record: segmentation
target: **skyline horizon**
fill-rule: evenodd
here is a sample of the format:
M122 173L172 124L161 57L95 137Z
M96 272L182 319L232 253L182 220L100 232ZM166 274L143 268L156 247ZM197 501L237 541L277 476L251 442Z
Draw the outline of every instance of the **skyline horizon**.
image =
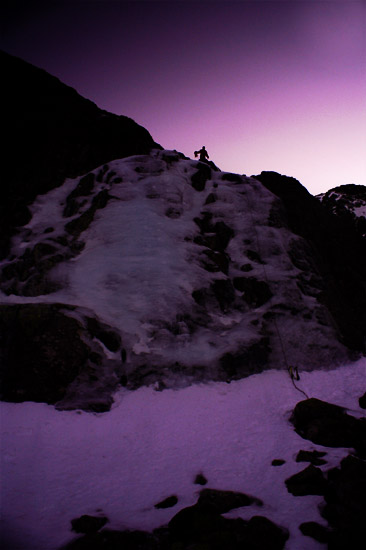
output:
M115 114L129 117L149 131L155 141L165 148L179 151L191 158L195 150L205 145L212 161L222 170L251 175L266 171L274 171L296 179L314 196L340 185L366 183L366 131L366 41L365 36L366 0L349 3L326 2L322 3L275 1L270 2L204 1L118 1L52 2L15 0L5 6L0 46L3 50L45 70L103 109Z

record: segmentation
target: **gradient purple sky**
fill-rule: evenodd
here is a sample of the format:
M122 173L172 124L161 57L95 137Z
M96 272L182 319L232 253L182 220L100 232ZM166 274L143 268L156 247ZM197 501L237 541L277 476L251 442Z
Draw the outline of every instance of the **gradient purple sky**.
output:
M130 117L149 130L155 140L168 149L176 149L193 158L194 150L205 144L211 158L222 170L250 175L272 170L297 178L313 195L346 183L366 184L366 0L300 0L248 1L212 0L120 1L116 0L28 1L11 0L3 2L0 48L46 70L104 109Z

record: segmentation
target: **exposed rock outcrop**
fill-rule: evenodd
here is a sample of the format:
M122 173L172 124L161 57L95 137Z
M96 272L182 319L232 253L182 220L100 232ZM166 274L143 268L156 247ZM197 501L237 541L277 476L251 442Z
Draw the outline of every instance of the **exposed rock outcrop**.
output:
M329 529L315 522L302 523L299 528L303 534L323 543L328 543L328 550L340 550L346 548L362 549L366 535L366 472L365 451L366 419L357 419L347 414L341 407L322 401L314 399L310 399L297 404L293 413L292 420L298 433L303 437L323 446L336 447L354 447L362 458L349 455L341 461L340 466L324 472L311 464L304 470L286 480L286 485L289 491L296 496L312 494L324 495L325 503L320 506L321 515L329 522ZM306 454L316 458L324 453L313 452ZM301 451L303 457L305 451Z
M169 550L175 548L185 550L193 548L204 548L208 550L237 550L241 548L252 548L258 550L281 550L289 536L287 530L280 527L263 516L254 516L248 521L240 519L227 519L221 515L230 510L244 506L258 505L262 504L259 500L241 493L208 489L203 489L200 494L198 502L194 505L180 510L169 522L167 526L156 529L151 533L140 531L111 531L106 529L98 533L89 534L66 545L63 550L82 550L92 547L96 549L111 550L118 547L134 550L140 548L146 550ZM158 506L163 509L168 506Z
M60 409L79 408L95 412L103 412L109 409L113 401L111 394L119 382L121 361L108 360L99 342L116 351L120 348L120 341L113 331L94 318L84 316L77 308L60 304L31 304L5 305L0 306L1 386L1 400L14 402L33 401L54 404Z
M347 346L355 350L364 351L366 328L366 293L365 289L366 273L366 241L345 216L336 216L325 207L327 199L321 203L306 190L296 179L287 177L274 172L263 172L255 177L281 199L283 207L282 218L289 228L296 234L304 238L309 252L300 255L304 265L302 269L308 272L312 279L310 285L316 288L315 295L319 302L326 305L337 324L340 334ZM319 287L319 275L322 282ZM305 285L309 287L309 278ZM359 191L364 194L363 188Z

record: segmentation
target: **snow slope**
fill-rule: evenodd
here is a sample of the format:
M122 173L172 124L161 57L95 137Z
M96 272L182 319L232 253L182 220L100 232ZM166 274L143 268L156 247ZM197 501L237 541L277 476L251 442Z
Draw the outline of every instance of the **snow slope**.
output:
M260 514L289 529L290 537L286 545L287 550L319 550L325 546L301 534L297 526L304 521L315 521L326 524L317 511L322 497L312 496L295 497L288 493L283 481L305 467L304 463L295 463L295 456L300 449L326 451L324 470L337 465L347 453L348 449L328 449L300 438L287 420L295 404L304 397L295 390L286 372L270 370L229 384L223 382L193 385L184 389L159 392L145 386L134 392L120 391L110 412L96 415L80 411L62 412L41 403L1 404L2 480L2 521L6 550L54 550L73 538L70 521L83 514L108 516L110 528L151 530L168 522L179 510L196 502L200 487L194 484L195 475L202 473L208 480L207 488L241 491L261 499L265 505L232 510L227 516L248 518ZM299 386L311 396L357 410L357 397L364 385L366 374L366 358L358 362L327 371L303 372ZM178 496L178 505L169 509L155 509L154 505L172 494ZM271 467L272 460L278 458L286 460L282 467Z

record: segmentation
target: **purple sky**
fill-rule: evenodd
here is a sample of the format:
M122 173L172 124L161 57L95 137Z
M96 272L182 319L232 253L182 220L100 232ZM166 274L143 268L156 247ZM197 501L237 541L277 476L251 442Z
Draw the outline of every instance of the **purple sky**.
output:
M193 158L194 150L205 144L211 158L221 169L249 175L271 170L295 177L314 195L347 182L366 185L366 0L313 0L201 1L169 0L160 2L136 0L131 2L106 0L57 2L50 0L46 2L9 0L1 8L1 49L43 68L107 111L129 116L149 130L155 140L167 149L176 149Z

